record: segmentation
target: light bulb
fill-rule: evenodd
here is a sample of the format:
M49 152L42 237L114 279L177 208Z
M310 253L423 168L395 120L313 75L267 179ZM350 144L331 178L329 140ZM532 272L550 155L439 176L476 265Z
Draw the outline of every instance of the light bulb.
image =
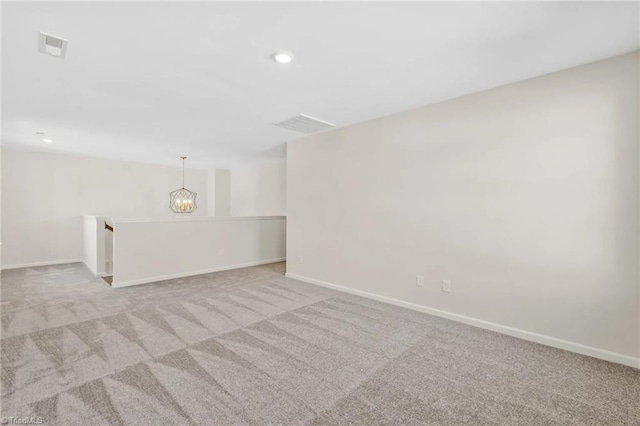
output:
M293 59L293 55L291 52L283 51L278 51L280 52L275 52L272 56L273 60L274 60L279 63L284 64L290 63Z

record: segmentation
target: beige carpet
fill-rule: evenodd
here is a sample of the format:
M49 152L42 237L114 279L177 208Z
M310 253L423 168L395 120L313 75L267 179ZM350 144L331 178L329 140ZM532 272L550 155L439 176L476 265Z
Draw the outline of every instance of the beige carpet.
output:
M95 279L81 264L3 271L1 292L2 321L2 417L42 417L44 424L69 425L131 424L239 424L332 424L549 425L640 425L640 371L583 356L284 278L284 264L269 265L121 289L111 289L104 281Z

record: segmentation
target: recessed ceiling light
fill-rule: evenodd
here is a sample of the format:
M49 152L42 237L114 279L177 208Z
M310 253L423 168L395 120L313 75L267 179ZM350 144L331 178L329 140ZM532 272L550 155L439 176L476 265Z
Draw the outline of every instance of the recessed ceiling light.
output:
M292 53L287 51L277 51L279 52L275 52L272 56L272 59L279 63L283 64L290 63L293 59L294 57Z
M46 138L41 140L43 141L41 142L47 143L51 143L54 141L51 139Z

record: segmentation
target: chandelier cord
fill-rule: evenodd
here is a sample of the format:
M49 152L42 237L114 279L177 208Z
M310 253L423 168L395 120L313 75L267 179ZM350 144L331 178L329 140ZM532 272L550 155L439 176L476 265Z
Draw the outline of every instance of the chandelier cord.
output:
M183 163L182 166L183 166L182 169L183 169L182 172L183 190L185 187L184 183L185 177L185 164L184 166L185 159L188 157L181 157Z

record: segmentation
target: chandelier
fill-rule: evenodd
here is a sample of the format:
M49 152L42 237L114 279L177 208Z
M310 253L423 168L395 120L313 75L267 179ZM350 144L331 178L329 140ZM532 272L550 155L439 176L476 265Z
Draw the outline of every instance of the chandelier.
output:
M196 201L197 193L190 191L184 187L184 162L187 157L181 157L182 161L182 180L183 184L181 188L174 191L170 192L170 204L169 206L172 211L176 213L193 213L197 208Z

